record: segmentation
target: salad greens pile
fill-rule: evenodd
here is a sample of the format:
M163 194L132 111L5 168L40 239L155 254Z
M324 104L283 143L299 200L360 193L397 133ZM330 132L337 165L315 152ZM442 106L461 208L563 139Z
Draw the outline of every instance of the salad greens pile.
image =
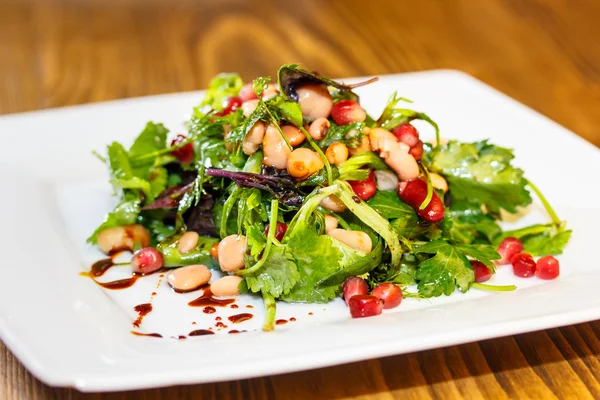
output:
M244 235L247 239L244 268L234 272L241 277L240 292L258 294L264 298L267 309L265 329L272 329L275 316L275 301L325 303L340 295L342 284L347 277L362 276L371 288L383 282L391 282L404 287L404 297L427 298L467 291L473 287L490 290L506 288L474 283L474 271L469 260L479 260L494 271L497 245L506 237L520 238L531 255L560 254L571 235L540 192L513 163L513 151L484 141L467 143L451 140L442 145L438 125L426 114L405 108L410 102L393 94L380 116L341 125L329 117L329 129L322 139L314 139L307 131L309 122L299 103L299 89L305 85L326 85L334 102L360 99L352 90L359 85L345 85L304 70L297 65L283 65L278 72L277 81L280 92L265 100L261 94L274 87L269 77L259 77L246 87L238 74L221 74L213 79L203 99L186 123L187 134L176 138L161 123L149 122L128 149L116 141L107 146L106 156L97 155L109 167L110 181L120 201L87 241L95 245L99 233L107 228L135 224L142 224L150 233L152 245L163 254L165 268L201 264L218 269L219 262L210 255L210 248L228 235ZM356 154L340 165L330 163L324 153L332 143L342 143L351 150L358 148L370 129L379 127L389 131L418 119L433 125L437 135L436 144L425 144L419 166L428 185L428 200L437 193L445 208L444 220L433 223L424 219L393 190L379 190L367 201L361 200L346 182L366 180L371 171L392 171L377 153L369 151ZM243 142L256 123L261 122L277 128L289 149L293 148L281 128L284 124L296 127L307 136L300 146L316 152L325 166L304 180L293 179L286 171L264 165L262 148L248 156L243 150ZM541 200L553 221L504 232L498 223L502 212L515 213L532 202L532 192ZM367 233L372 243L372 251L365 252L345 244L326 233L325 216L335 216L340 228ZM177 240L186 230L200 233L200 240L193 251L181 255L177 248ZM244 88L252 89L257 107L246 117L242 106L230 106ZM322 200L334 195L344 204L345 212L334 212L323 207ZM433 172L447 180L448 192L434 188L429 177ZM288 227L280 241L276 237L278 221ZM416 284L414 293L405 288Z

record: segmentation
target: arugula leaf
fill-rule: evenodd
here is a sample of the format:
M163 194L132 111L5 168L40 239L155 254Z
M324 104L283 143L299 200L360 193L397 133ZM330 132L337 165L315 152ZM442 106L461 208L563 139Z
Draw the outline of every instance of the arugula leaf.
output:
M501 208L513 213L517 211L517 207L522 207L530 204L532 200L530 194L526 188L527 181L523 178L523 170L513 167L510 163L514 156L510 150L488 144L487 141L472 143L460 143L456 141L450 141L444 146L438 146L426 155L430 170L443 175L448 182L450 192L453 198L459 200L467 200L473 203L483 204L492 212L497 213Z
M221 73L214 78L210 83L204 99L201 104L203 106L209 106L213 109L219 111L223 109L225 100L229 97L236 96L239 92L243 85L243 82L241 78L238 74L228 73Z
M136 139L129 150L129 157L132 158L154 152L154 151L166 149L167 147L166 139L169 131L161 124L156 124L152 122L148 122L144 129Z
M492 260L500 258L492 246L484 245L452 245L442 240L435 240L415 249L414 254L426 253L435 255L419 264L416 277L419 282L418 287L419 293L426 297L437 297L442 294L449 295L453 293L456 287L462 292L466 292L474 281L474 274L467 255L474 258L493 268Z
M257 271L244 277L248 290L255 293L261 292L266 293L275 298L289 294L300 278L300 274L292 256L286 250L285 246L277 246L272 248L267 259L261 268Z

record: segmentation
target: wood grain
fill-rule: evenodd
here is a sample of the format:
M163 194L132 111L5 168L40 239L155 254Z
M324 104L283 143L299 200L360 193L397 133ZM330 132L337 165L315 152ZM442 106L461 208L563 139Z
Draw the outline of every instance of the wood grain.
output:
M296 1L88 0L0 0L0 114L153 94L201 89L219 71L239 71L245 79L273 73L283 62L299 62L326 75L341 77L404 72L440 68L455 68L467 72L559 122L596 145L600 145L600 36L600 3L596 0L500 0L474 1L314 0ZM256 399L355 399L550 398L573 399L600 398L600 321L591 323L306 372L243 381L89 396L69 389L48 388L31 376L5 347L0 348L0 399Z

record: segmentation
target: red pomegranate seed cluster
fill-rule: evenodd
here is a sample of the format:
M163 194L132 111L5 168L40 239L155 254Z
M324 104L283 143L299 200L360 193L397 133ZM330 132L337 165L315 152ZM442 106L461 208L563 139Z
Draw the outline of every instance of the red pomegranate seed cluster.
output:
M392 283L383 283L375 287L369 296L368 291L368 286L364 279L357 277L351 277L346 279L343 285L343 298L349 307L350 313L353 318L358 318L374 316L381 314L383 309L389 309L397 307L401 302L403 297L401 287Z
M414 126L409 123L404 123L393 129L392 133L395 135L399 142L404 143L410 147L410 151L409 152L417 161L421 159L423 154L423 144L422 140L420 140L418 131Z
M177 149L172 151L171 154L177 158L181 163L187 164L191 163L194 159L194 148L192 143L187 143L187 144ZM186 139L186 136L178 134L176 138L171 141L171 146L175 146Z
M536 276L541 279L550 280L557 278L560 273L559 261L554 257L549 255L542 257L536 262L530 254L524 252L524 248L523 244L519 239L512 237L508 237L501 242L497 250L501 257L496 264L511 264L513 268L513 273L517 276L525 278Z

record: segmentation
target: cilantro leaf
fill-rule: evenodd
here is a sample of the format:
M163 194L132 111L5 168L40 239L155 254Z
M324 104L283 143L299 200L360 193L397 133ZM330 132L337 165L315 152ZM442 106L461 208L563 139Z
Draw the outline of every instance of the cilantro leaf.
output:
M354 148L358 147L362 142L364 123L360 122L355 122L345 125L338 125L333 122L330 122L330 126L325 137L318 142L319 147L324 148L335 142L339 142L344 144L349 147Z
M272 248L267 259L261 268L254 273L245 276L245 280L248 290L255 293L259 292L266 293L275 298L288 294L296 284L300 278L300 274L292 256L286 250L285 246L277 246Z
M426 253L435 255L419 264L416 277L419 282L418 287L419 293L426 297L437 297L443 294L448 295L452 294L457 286L461 292L466 292L474 281L474 273L467 256L472 257L493 268L492 260L501 258L490 245L454 245L442 240L435 240L415 249L414 254Z
M437 147L427 154L427 163L431 171L436 172L444 176L448 182L450 192L453 198L459 200L468 200L474 203L483 204L492 212L498 212L501 208L514 213L520 207L530 204L532 200L530 194L526 188L527 181L523 178L523 170L513 167L510 163L514 156L510 150L488 144L487 141L472 143L460 143L456 141L450 141L444 146Z
M382 191L378 190L375 195L371 199L367 201L367 204L380 214L383 217L387 219L406 218L410 218L411 215L416 215L415 210L401 200L396 192Z
M564 230L564 224L558 227L553 224L537 224L514 230L504 231L495 241L496 244L500 243L505 237L514 237L519 239L523 242L526 252L534 256L541 256L551 254L555 255L562 254L564 248L570 239L572 232L571 230Z

